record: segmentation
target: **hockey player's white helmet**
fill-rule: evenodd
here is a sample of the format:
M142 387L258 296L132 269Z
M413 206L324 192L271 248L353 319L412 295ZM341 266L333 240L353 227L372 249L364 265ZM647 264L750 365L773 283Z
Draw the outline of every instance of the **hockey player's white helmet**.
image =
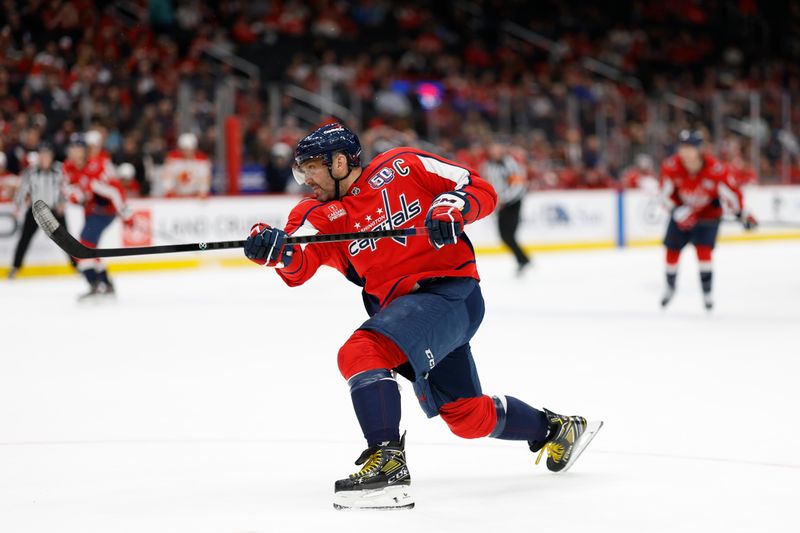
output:
M95 130L90 130L85 133L84 138L85 143L89 146L100 146L102 143L102 135L99 131Z
M196 150L198 145L198 140L196 136L192 133L182 133L178 138L177 144L179 149L184 150Z

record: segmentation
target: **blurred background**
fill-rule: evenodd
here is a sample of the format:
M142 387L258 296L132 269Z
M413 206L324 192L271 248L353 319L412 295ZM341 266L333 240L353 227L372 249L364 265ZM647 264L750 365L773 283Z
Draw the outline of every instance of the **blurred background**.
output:
M670 153L679 129L696 126L706 129L713 153L732 165L742 183L800 183L800 162L795 132L800 119L800 3L788 1L725 0L621 1L606 4L571 1L237 1L204 2L189 0L111 1L55 0L22 2L4 0L0 17L0 147L6 156L5 175L20 175L40 140L53 141L61 157L71 134L96 129L103 133L105 147L117 165L131 162L136 172L127 187L132 195L164 195L160 181L165 160L183 132L195 135L199 151L209 156L213 170L212 193L283 192L289 187L288 157L295 142L312 127L336 117L361 133L367 157L401 144L413 144L479 168L491 140L502 140L525 168L530 189L601 188L636 184L626 173L639 162L645 170ZM0 201L10 200L14 179L5 176Z

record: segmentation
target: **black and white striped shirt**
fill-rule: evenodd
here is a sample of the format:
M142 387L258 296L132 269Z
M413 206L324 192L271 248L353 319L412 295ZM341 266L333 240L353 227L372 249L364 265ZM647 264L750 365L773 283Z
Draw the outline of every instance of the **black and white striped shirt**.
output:
M487 160L482 166L480 170L481 176L492 184L498 196L499 204L509 204L521 200L526 192L524 169L520 166L512 156L506 155L499 161ZM516 177L516 180L512 180L511 177Z
M64 192L66 177L61 162L54 162L49 169L43 169L36 167L30 167L23 172L20 185L15 194L15 203L20 207L25 207L29 197L31 203L36 200L42 200L53 208L62 206L65 200Z

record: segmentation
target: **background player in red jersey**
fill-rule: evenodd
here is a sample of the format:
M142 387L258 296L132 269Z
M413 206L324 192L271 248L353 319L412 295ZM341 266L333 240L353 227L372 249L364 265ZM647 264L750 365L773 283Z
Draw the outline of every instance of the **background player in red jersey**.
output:
M666 248L666 289L660 305L668 306L675 292L678 263L682 248L690 241L695 247L698 259L705 308L709 310L713 309L712 286L712 252L715 245L721 218L723 214L723 205L737 216L747 230L753 229L757 224L755 218L744 210L742 192L730 175L728 168L709 154L702 151L703 137L699 131L684 130L680 133L677 153L663 161L661 168L661 186L667 208L672 212L664 241Z
M89 153L84 141L75 141L68 148L68 158L64 166L71 187L68 197L71 202L82 204L84 208L85 222L80 235L81 244L92 248L96 247L104 230L108 227L118 214L126 224L131 221L131 213L127 206L123 186L109 172L111 164L106 154L97 146ZM85 299L103 295L112 295L116 292L108 275L107 268L100 258L78 260L78 268L89 284L89 291L79 298Z
M299 142L295 151L295 178L312 189L315 197L303 200L292 211L285 231L259 223L252 228L244 253L256 263L277 268L278 275L290 286L300 285L312 277L322 264L335 268L360 288L370 318L354 332L338 353L339 369L349 385L353 406L368 446L356 462L362 470L334 483L336 508L407 508L414 505L409 489L410 476L400 432L400 398L395 376L397 372L412 381L418 401L428 417L441 416L455 434L465 438L487 437L526 441L533 452L548 453L547 467L554 472L569 468L602 424L577 416L565 416L534 408L512 396L487 396L482 392L469 342L483 319L484 307L474 253L463 226L489 214L495 208L496 193L474 170L418 149L403 147L383 152L362 170L360 163L361 146L356 135L338 123L319 128ZM301 247L284 245L287 234L311 234L377 230L421 225L424 221L429 238L370 239Z

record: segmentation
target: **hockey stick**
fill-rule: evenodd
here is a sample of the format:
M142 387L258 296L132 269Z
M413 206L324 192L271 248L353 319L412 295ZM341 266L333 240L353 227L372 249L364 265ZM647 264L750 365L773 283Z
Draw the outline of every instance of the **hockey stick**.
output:
M764 227L768 228L773 227L777 228L800 229L800 221L768 220L765 221L759 220L753 229L756 229L760 227ZM734 223L739 224L743 223L738 218L728 217L723 217L718 222L713 220L701 220L696 225L709 226L721 223L719 222L729 224Z
M33 214L37 223L47 235L62 249L73 257L79 259L141 255L240 248L244 247L246 240L230 241L206 242L142 247L95 249L86 247L69 234L64 227L59 224L49 207L42 200L36 200L33 205ZM402 237L426 235L428 230L423 227L408 228L334 234L323 234L304 236L291 236L286 239L287 245L338 242L356 240L368 240L392 237Z
M773 220L767 220L765 221L759 220L757 224L756 228L761 227L772 227L781 228L796 229L800 229L800 222L795 221ZM732 218L730 219L726 218L722 221L730 223L742 223L738 219Z

